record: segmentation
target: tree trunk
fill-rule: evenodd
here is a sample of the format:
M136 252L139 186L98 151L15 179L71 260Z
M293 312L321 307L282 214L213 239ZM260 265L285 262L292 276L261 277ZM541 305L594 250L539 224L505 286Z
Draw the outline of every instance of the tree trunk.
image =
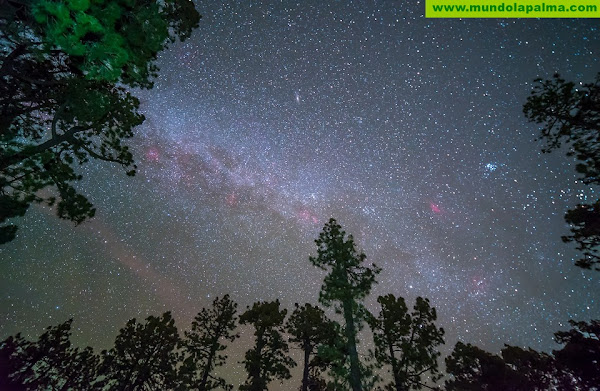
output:
M205 366L203 369L202 378L199 387L199 391L205 391L206 389L206 385L208 378L212 365L212 363L215 357L216 353L216 343L213 343Z
M393 349L393 344L388 338L387 342L392 369L394 380L395 391L406 391L401 379L400 378L398 363L395 357Z
M304 365L302 382L302 386L301 390L303 391L307 391L308 389L309 368L309 364L310 354L312 349L309 343L305 343L304 348Z
M350 384L353 391L362 391L361 378L356 342L356 332L354 322L354 317L352 305L353 304L351 299L346 299L343 303L343 309L345 321L346 323L345 332L347 339L347 345L350 362Z
M265 343L264 338L264 331L257 336L257 343L256 348L257 354L256 361L252 363L251 367L249 369L249 373L251 381L249 389L251 391L263 391L263 380L261 370L262 362L262 351L264 347Z

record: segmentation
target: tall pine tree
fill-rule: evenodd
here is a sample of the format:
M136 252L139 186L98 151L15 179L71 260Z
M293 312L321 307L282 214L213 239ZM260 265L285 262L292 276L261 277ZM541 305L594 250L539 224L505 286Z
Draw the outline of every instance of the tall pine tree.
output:
M288 310L279 310L280 302L278 300L271 302L257 302L239 317L240 324L249 324L255 327L255 346L246 352L243 363L248 373L248 377L245 383L239 387L241 391L262 391L267 390L267 384L276 379L282 380L291 378L289 369L297 364L288 356L289 346L282 334L284 330L284 320Z
M232 342L240 336L234 332L236 325L236 315L237 304L230 299L229 294L220 299L218 297L213 301L211 309L202 309L195 317L190 331L185 331L185 337L182 342L184 349L185 358L179 371L182 390L194 389L200 391L212 390L220 387L227 390L232 388L224 379L217 376L212 372L215 368L223 365L227 357L223 352L227 347L222 342L227 341Z
M375 277L382 270L374 264L370 267L364 266L366 255L357 251L352 235L347 235L333 217L324 227L315 243L317 244L318 253L316 257L310 257L310 263L330 273L325 278L320 292L319 301L328 308L333 305L337 312L343 315L345 323L344 328L350 365L349 382L353 391L362 391L361 378L361 370L357 348L357 333L367 312L361 302L369 293L375 281Z

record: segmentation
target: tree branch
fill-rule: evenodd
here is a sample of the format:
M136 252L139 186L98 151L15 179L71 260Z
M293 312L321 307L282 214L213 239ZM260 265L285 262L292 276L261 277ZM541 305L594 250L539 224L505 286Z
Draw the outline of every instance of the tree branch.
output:
M434 369L434 367L433 365L417 373L410 374L409 376L417 377L424 373L433 369Z
M74 126L65 133L52 138L38 145L32 146L28 146L18 153L8 156L4 156L0 158L0 171L3 171L7 168L24 160L43 152L64 142L73 142L75 134L90 129L89 127L78 126Z
M44 86L49 86L51 87L59 85L64 85L65 83L62 79L49 81L43 80L38 80L27 77L20 74L16 74L15 77L20 80L28 82L32 84Z

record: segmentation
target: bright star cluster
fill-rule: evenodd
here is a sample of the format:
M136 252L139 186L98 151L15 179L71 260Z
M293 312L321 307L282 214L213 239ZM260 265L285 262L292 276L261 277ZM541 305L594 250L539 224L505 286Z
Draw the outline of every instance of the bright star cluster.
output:
M384 269L367 304L375 312L378 294L395 293L413 303L417 296L428 297L438 310L439 324L447 330L448 351L458 339L497 352L505 343L545 350L556 348L551 333L566 328L568 319L587 320L600 317L597 275L573 267L577 252L559 239L569 231L562 217L567 209L596 193L576 180L575 163L561 153L541 154L537 125L527 122L521 110L536 77L549 78L557 71L567 80L590 81L600 69L600 42L597 21L577 19L424 19L424 2L374 1L231 2L196 2L203 19L191 38L162 52L158 60L161 70L153 90L136 91L147 119L132 141L140 172L133 179L108 164L93 164L83 170L84 178L79 187L97 207L97 217L77 228L55 217L52 210L36 206L21 220L19 238L1 248L0 338L21 331L30 336L39 335L43 327L75 317L74 337L81 343L105 348L128 319L173 310L180 327L187 327L195 312L227 292L244 308L255 301L280 299L290 309L294 302L316 302L324 273L311 266L307 258L317 250L313 241L329 217L335 217L372 261Z

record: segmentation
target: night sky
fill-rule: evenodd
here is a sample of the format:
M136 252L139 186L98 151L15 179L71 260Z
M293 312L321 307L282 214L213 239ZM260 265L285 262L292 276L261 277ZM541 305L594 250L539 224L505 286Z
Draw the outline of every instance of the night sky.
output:
M130 142L140 168L137 176L129 179L119 167L94 162L82 169L85 179L77 186L97 206L96 218L79 226L58 219L50 208L35 206L19 221L19 238L0 248L0 339L19 331L36 338L46 326L74 318L74 341L106 349L127 320L172 310L179 328L188 327L195 312L228 292L242 309L258 300L279 300L291 310L294 302L316 302L324 273L309 264L308 256L316 253L315 239L329 217L335 217L372 262L384 268L367 303L377 313L376 296L389 293L405 297L410 307L417 296L428 297L439 312L438 324L447 330L444 357L458 339L497 353L504 343L548 351L557 347L551 333L568 327L568 319L587 320L600 318L599 288L600 274L573 267L578 256L572 244L562 244L560 236L569 233L562 217L567 209L598 193L577 181L573 161L562 153L542 154L537 125L527 122L521 110L536 77L549 78L557 71L568 80L590 82L600 69L599 20L567 19L424 19L424 2L377 1L230 2L196 2L203 19L189 41L173 45L159 56L160 74L152 90L136 91L147 119ZM233 356L247 349L245 336Z

